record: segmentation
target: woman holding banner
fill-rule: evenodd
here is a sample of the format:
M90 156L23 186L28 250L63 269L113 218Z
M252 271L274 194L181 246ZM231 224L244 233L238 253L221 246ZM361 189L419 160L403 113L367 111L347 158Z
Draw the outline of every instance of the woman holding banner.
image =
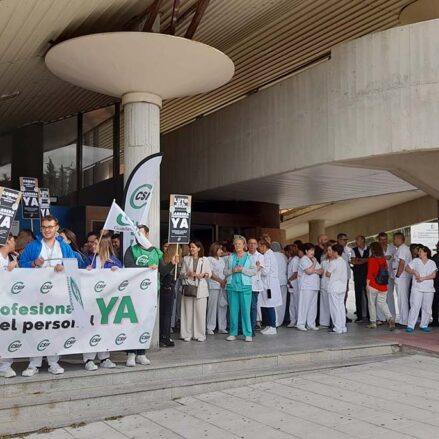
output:
M204 247L200 241L191 241L189 246L190 250L190 255L183 258L183 262L181 272L181 277L183 280L183 294L181 306L181 339L187 343L193 339L203 343L206 339L206 319L207 299L209 295L207 279L211 277L212 272L210 263L208 259L204 257Z
M111 237L107 235L101 236L100 240L94 244L94 255L89 257L87 264L87 270L97 269L110 269L113 271L122 267L121 263L114 255L114 251L112 246ZM88 371L94 371L98 369L98 365L94 361L97 356L100 361L100 368L115 368L116 364L110 360L110 352L107 351L103 352L83 353L83 360L85 364L85 369Z

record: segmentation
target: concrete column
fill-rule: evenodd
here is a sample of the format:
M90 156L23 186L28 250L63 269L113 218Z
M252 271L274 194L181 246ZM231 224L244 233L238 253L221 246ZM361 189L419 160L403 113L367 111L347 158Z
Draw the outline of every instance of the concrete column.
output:
M122 103L124 106L125 138L124 161L125 165L124 180L125 186L132 171L139 162L149 155L156 153L160 151L160 118L161 98L144 93L129 93L123 96ZM149 216L149 224L146 225L150 228L149 239L154 246L160 248L160 177L158 177L158 181L153 191ZM159 345L159 303L157 309L157 316L151 342L151 349L158 349Z
M143 159L149 155L156 153L160 151L160 106L157 101L153 103L147 102L133 102L129 101L129 97L124 97L122 101L124 105L125 137L124 162L125 163L124 184L126 184L129 176L136 165ZM158 178L158 182L153 191L149 217L150 239L151 243L155 246L160 247L160 187Z
M318 236L325 233L325 220L312 220L308 222L309 228L309 242L316 244Z

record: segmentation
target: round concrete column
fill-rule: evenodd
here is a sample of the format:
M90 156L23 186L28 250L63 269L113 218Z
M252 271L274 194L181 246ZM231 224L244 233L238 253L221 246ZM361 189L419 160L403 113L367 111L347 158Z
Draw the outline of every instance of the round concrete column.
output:
M325 220L312 220L308 222L309 228L309 242L316 244L318 240L318 236L325 233Z

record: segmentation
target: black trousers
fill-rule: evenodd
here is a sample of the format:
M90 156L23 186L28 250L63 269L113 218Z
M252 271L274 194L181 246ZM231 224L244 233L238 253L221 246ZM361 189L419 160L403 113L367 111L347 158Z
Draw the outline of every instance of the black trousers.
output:
M438 324L439 322L439 289L436 289L434 295L432 307L432 315L433 323Z
M162 287L160 290L160 340L170 340L171 336L171 325L172 313L174 304L175 292L173 287L167 288Z
M357 319L359 319L363 318L363 298L366 297L367 299L366 288L366 278L355 279L354 277L355 294L355 298L357 315ZM367 308L366 313L369 318L369 313Z

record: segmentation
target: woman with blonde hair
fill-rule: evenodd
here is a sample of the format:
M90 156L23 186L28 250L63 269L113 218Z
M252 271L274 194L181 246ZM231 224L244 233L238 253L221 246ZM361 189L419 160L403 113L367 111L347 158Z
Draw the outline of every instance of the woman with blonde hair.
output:
M222 334L226 334L227 322L227 310L228 304L224 289L226 285L225 274L224 276L225 262L222 256L223 256L222 246L219 242L215 242L210 246L209 253L209 259L212 269L212 277L208 280L209 288L209 293L207 315L207 335L213 335L218 324L218 333Z
M242 330L246 342L252 342L251 306L252 296L252 276L256 275L257 270L253 263L253 258L245 251L247 243L245 238L239 235L234 238L233 244L234 246L234 252L228 256L225 266L224 273L227 280L227 285L226 287L228 296L230 324L229 335L226 339L228 341L235 341L238 335L238 319L240 314Z

